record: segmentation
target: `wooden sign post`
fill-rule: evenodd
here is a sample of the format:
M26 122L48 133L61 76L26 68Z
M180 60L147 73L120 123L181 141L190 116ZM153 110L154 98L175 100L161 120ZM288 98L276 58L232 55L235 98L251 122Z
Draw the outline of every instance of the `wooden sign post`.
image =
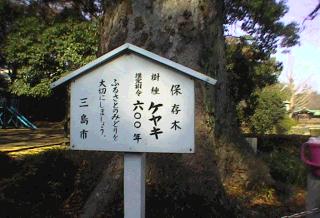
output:
M202 74L150 52L130 44L125 44L90 63L53 83L52 88L67 82L71 82L70 124L71 148L75 150L91 150L124 152L124 186L125 218L131 218L144 217L145 205L145 152L176 153L195 153L194 130L194 78L202 80L215 85L215 80Z
M145 161L146 157L145 153L125 153L124 156L124 218L145 218Z

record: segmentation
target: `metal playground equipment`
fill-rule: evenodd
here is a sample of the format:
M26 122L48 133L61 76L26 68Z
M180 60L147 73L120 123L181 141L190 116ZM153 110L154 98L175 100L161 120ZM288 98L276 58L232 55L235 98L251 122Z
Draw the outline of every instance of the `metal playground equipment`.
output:
M24 116L20 113L19 113L17 109L19 104L18 100L13 98L8 101L7 98L2 97L1 99L0 97L0 128L4 128L11 127L18 128L23 127L33 129L37 129L37 127L32 123Z

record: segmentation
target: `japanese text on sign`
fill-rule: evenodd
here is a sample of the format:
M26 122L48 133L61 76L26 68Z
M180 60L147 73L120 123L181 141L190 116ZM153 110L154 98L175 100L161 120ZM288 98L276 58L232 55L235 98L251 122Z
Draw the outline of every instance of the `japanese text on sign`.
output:
M194 152L194 82L189 78L174 71L135 55L130 55L130 58L120 57L111 63L99 67L74 81L71 86L71 132L72 138L71 143L74 149L122 151L143 152L176 152L187 153Z

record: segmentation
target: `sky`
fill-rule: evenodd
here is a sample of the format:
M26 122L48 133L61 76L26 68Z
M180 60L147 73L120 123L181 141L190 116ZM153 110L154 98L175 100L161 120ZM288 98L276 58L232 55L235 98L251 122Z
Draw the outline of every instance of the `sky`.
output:
M284 68L279 78L280 82L286 82L288 73L292 72L293 77L297 83L306 83L310 86L320 94L320 13L316 18L312 20L307 20L302 24L304 20L308 15L315 8L319 1L317 0L288 0L287 4L289 7L289 11L285 16L282 21L286 23L294 21L301 25L305 27L303 31L300 32L300 45L295 46L290 49L290 54L286 54L282 53L283 49L279 49L275 56L277 60L283 63Z

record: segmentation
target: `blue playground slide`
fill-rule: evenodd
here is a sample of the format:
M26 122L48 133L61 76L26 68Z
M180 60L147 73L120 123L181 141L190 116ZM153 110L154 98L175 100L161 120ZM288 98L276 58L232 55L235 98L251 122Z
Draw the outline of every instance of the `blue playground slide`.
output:
M11 107L7 107L7 109L11 114L12 115L11 119L14 118L15 118L20 121L21 124L27 128L33 129L37 129L38 128L25 117L17 111L14 107L10 106ZM8 124L10 121L9 119Z

